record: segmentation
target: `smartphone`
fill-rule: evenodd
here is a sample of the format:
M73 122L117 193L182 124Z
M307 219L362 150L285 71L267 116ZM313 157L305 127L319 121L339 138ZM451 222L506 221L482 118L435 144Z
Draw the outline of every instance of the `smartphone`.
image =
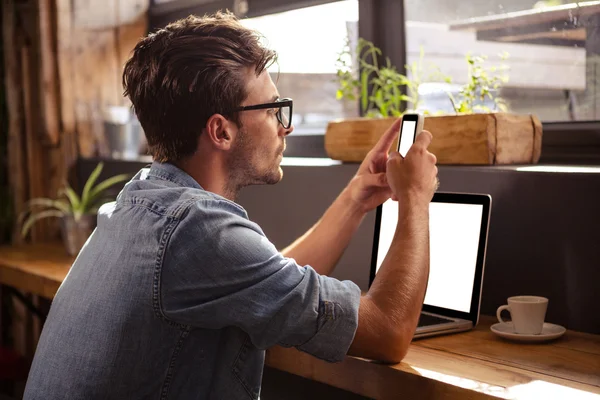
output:
M402 123L400 128L398 144L398 151L402 157L406 157L408 151L414 142L418 134L422 131L424 123L424 117L420 114L404 114L402 118Z

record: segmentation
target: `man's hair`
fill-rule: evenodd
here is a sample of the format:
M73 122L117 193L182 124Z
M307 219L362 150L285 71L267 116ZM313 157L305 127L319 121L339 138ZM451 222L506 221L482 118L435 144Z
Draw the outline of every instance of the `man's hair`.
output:
M158 162L177 161L192 155L196 150L198 139L210 116L219 113L239 124L239 114L231 111L240 105L247 96L246 87L248 69L253 68L257 76L276 60L276 53L261 44L262 36L255 31L244 27L231 12L218 12L212 15L201 17L190 16L184 19L174 22L142 39L136 46L131 57L125 65L123 76L124 95L129 97L146 136L150 153Z

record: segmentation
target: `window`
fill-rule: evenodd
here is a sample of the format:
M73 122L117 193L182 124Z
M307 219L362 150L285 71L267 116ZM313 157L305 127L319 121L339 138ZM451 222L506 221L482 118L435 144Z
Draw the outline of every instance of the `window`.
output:
M341 102L336 99L337 84L335 80L336 60L339 52L343 50L348 35L356 36L358 16L358 0L346 0L269 15L243 19L244 25L257 30L265 37L267 46L278 52L278 62L269 69L282 97L290 97L294 99L294 136L305 135L323 135L327 122L336 118L358 116L358 106L354 103Z
M446 111L452 111L452 104L444 94L448 91L456 95L460 85L467 83L467 71L466 54L487 56L483 66L505 66L508 79L497 95L505 100L509 111L517 113L534 113L544 122L600 120L600 114L600 30L600 6L595 2L568 3L558 0L537 1L533 0L487 0L466 2L461 0L405 0L407 63L417 62L422 48L425 61L436 63L457 85L430 82L421 88L425 106ZM506 53L509 58L501 59L500 53Z
M224 8L243 10L248 17L244 23L263 33L271 47L280 54L279 65L270 70L278 84L282 96L294 98L294 124L297 130L288 139L287 156L326 157L322 137L327 122L333 118L356 116L358 105L336 101L335 62L347 36L354 42L359 36L374 42L398 68L418 60L422 48L425 63L434 63L453 81L450 85L438 77L425 82L419 89L423 109L452 111L447 92L457 95L467 76L466 54L487 55L484 65L507 65L508 81L497 94L506 101L509 111L517 113L534 113L544 123L544 136L541 162L578 163L600 163L600 5L593 1L575 3L562 0L315 0L292 0L284 2L273 0L210 0L155 0L150 8L150 30L192 13L202 14ZM497 54L507 52L509 57L503 61Z

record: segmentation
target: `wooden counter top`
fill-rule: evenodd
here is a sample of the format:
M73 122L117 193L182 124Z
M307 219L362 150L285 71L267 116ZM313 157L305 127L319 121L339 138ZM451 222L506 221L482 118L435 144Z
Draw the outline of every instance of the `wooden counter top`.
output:
M507 341L496 336L489 329L495 318L483 316L478 326L469 332L418 340L413 343L403 363L388 365L349 356L342 363L330 364L294 349L272 348L267 352L266 365L376 399L398 398L415 399L485 399L494 398L519 399L600 399L600 336L570 331L556 341L538 344L524 344ZM73 261L59 244L40 244L15 247L0 247L0 283L49 298L53 297L65 277Z
M266 364L278 369L376 399L398 398L417 399L483 399L494 398L517 399L600 399L600 336L569 331L561 338L552 342L536 344L525 344L512 342L499 338L488 329L496 321L493 317L483 316L477 328L469 332L418 340L414 341L402 363L393 366L349 356L343 363L330 364L294 349L274 348L267 352Z
M42 244L0 247L0 283L51 299L53 298L60 285L66 276L75 258L67 255L66 251L60 243L46 243Z

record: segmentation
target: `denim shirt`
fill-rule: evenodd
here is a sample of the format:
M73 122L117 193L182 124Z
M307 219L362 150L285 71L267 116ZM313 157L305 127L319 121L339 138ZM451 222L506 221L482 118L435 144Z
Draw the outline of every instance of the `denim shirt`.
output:
M80 253L54 299L38 345L25 391L24 399L255 399L259 396L266 349L274 345L292 346L325 360L336 363L344 358L356 332L360 291L355 284L319 275L309 266L299 266L294 259L283 257L265 236L260 227L249 220L245 210L235 203L205 190L188 175L171 164L154 162L150 168L142 169L125 187L115 202L106 204L99 211L97 227Z

